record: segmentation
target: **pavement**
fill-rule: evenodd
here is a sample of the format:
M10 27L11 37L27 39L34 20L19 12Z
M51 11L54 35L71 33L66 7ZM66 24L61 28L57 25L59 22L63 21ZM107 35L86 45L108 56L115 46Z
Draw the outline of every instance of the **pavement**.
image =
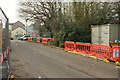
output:
M10 54L10 66L12 74L13 74L18 78L54 78L118 78L118 70L114 64L110 63L106 63L102 61L97 60L90 58L65 52L62 50L58 48L52 48L48 46L43 45L42 43L38 43L22 41L12 40L11 43L11 48L12 50Z

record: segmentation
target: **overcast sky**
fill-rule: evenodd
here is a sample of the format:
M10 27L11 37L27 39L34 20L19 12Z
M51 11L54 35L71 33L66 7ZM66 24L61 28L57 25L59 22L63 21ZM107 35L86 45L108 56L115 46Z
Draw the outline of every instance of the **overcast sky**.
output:
M18 1L19 0L0 0L0 6L3 10L9 19L9 22L12 23L16 22L18 20L16 12Z
M12 23L16 22L18 20L19 20L17 16L17 11L16 11L18 6L17 5L19 0L0 0L0 7L2 7L3 10L3 9L8 18L9 18L9 22ZM106 1L106 0L96 0L96 1ZM89 0L89 1L95 1L95 0ZM107 1L113 1L113 0L107 0ZM119 0L114 0L114 1L119 1ZM85 0L85 1L88 1L88 0ZM56 0L53 0L56 1ZM80 1L80 0L77 1ZM22 1L20 0L20 1ZM72 1L70 0L70 1ZM44 0L43 0L44 1ZM63 0L62 1L63 1ZM74 0L73 1L74 1ZM76 0L75 0L76 1ZM84 1L84 0L83 0Z

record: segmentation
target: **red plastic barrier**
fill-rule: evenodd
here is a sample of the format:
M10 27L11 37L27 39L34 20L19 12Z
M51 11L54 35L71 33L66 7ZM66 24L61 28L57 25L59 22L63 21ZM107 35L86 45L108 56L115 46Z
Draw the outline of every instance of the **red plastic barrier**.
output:
M8 52L10 52L10 50L12 49L8 48Z
M11 49L9 47L8 50L8 55L10 53Z
M28 40L28 42L32 42L32 37L29 37Z
M37 37L36 40L37 43L40 42L40 37Z
M76 42L76 51L79 52L87 54L90 54L91 50L91 44L89 43L84 43Z
M4 58L7 56L8 52L8 50L4 52Z
M9 54L11 49L9 47L4 53L5 58L8 54Z
M113 48L112 46L111 53L111 59L114 61L120 61L120 46L114 46Z
M4 55L3 53L0 57L0 64L2 64L2 62L4 59Z
M54 39L52 38L46 38L49 39Z
M67 41L64 43L65 49L72 51L75 51L76 49L76 44L75 43L70 41Z
M47 42L48 44L48 39L46 38L42 38L42 43L46 44Z
M92 55L102 58L110 59L110 50L111 50L110 46L97 44L93 44L91 50Z
M0 57L0 64L2 64L2 62L6 56L10 53L10 48L8 48Z

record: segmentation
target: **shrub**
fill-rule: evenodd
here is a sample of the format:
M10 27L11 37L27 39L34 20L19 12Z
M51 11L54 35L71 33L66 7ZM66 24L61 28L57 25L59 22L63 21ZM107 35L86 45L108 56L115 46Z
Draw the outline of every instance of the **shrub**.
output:
M64 48L64 43L59 43L59 47Z
M56 39L51 39L49 43L51 45L58 46L59 44L58 40Z
M40 42L42 42L42 38L40 38Z

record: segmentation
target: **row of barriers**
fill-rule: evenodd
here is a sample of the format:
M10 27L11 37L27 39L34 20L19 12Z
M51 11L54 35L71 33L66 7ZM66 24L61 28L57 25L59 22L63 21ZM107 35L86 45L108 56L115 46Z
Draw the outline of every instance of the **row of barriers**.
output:
M38 37L29 37L28 40L28 42L31 42L36 41L34 42L39 43L41 40L42 38L42 43L45 44L47 44L48 43L50 39L53 39L51 38Z
M105 59L115 61L119 61L120 63L120 46L115 46L111 48L111 47L107 45L93 44L88 43L76 42L77 43L70 41L66 41L64 44L65 51L66 50L73 51L85 54L92 56L94 56ZM45 44L49 43L49 39L53 39L52 38L48 38L38 37L29 37L28 40L30 42L34 41L38 43L38 42L42 41L43 44Z
M76 42L66 41L64 44L64 46L66 50L79 52L84 54L88 54L89 55L94 56L105 59L115 61L120 61L120 46L115 46L111 48L110 46L106 45L95 44L85 43L78 42L74 43Z

